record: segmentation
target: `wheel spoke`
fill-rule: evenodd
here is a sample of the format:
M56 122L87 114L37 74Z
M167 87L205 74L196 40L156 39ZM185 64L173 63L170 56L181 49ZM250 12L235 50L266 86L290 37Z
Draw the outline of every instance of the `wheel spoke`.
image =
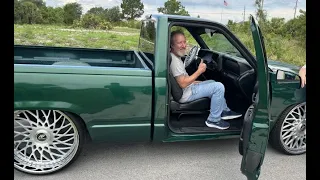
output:
M298 147L302 147L303 145L303 138L299 137L298 141L299 141Z
M66 150L71 149L71 147L67 147L63 148L58 147L54 144L53 143L54 148L50 148L59 152L63 155L63 154L67 154L63 151L61 150L63 149L68 149Z
M58 139L62 137L70 136L74 136L74 133L67 135L67 134L71 129L72 131L72 127L71 124L68 130L65 130L67 131L63 134L60 135L58 134L54 136L60 137Z
M15 134L18 134L14 136L14 138L21 135L25 137L29 137L29 134L25 134L25 132L28 133L28 131L18 132L19 131L14 131Z
M293 148L298 147L298 143L299 139L295 138L294 141Z
M292 137L288 139L284 142L288 145L290 145L291 148L292 143L294 139L294 137L293 139Z
M292 123L288 123L287 125L283 126L283 129L286 129L287 127L294 126L294 124Z
M53 144L57 145L55 144L61 144L69 146L72 146L74 144L66 143L67 142L74 139L73 136L72 138L62 141L56 139L53 141L56 141L56 143L54 142Z
M13 149L16 150L17 150L21 143L24 142L29 142L29 140L25 140L29 137L24 137L23 139L19 140L15 140L14 143L17 143L18 141L18 145Z
M51 152L47 150L43 150L46 151L50 156L52 161L53 160L57 160L51 153ZM50 159L46 157L48 161L49 159L50 161Z
M35 127L38 126L37 124L29 119L21 118L22 117L18 117L15 119L25 121L29 123L30 125L34 125ZM32 128L32 126L26 126L17 121L14 122L18 123L23 127L28 127Z
M65 121L65 119L64 117L62 124L61 122L61 126L55 130L58 130L58 132L62 129L63 129L71 124L66 123L68 124L64 125Z
M49 118L51 111L50 109L48 112L48 114L44 113L46 112L42 110L41 111L43 114L45 118L44 124L48 124L46 125L49 126Z
M27 112L31 115L36 119L36 123L37 127L38 125L42 126L42 123L40 118L39 117L39 113L40 112L36 111L36 114L35 114L30 111L25 111Z
M293 133L290 133L290 134L284 137L283 136L283 140L287 140L285 139L292 137Z
M288 133L295 132L295 127L291 127L290 129L284 129L282 132L283 136L287 135Z

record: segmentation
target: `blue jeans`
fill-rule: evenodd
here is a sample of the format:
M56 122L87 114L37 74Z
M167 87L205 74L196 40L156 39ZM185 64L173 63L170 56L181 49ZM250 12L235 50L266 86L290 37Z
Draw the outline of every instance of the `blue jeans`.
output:
M217 82L213 80L207 80L202 82L194 84L191 86L192 92L192 94L187 101L188 102L193 101L200 98L206 97L211 98L211 100L210 113L207 119L209 121L213 122L217 122L221 120L221 113L224 111L230 111L230 110L227 105L224 97L225 89L223 84L219 82Z

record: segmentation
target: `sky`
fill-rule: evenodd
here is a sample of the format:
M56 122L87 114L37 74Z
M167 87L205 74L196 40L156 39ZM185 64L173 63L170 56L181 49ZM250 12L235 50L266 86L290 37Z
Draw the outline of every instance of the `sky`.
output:
M223 0L180 0L181 3L193 18L199 16L203 18L224 23L225 24L228 20L232 20L237 22L241 22L244 18L247 20L250 14L254 15L256 10L254 4L255 0L224 0L227 2L227 6L224 5ZM275 17L281 17L287 20L294 18L294 10L297 0L264 0L264 8L267 12L268 18ZM47 6L60 7L66 4L66 3L77 2L82 5L84 13L93 7L97 7L110 8L114 6L120 6L122 0L44 0ZM144 5L144 15L153 13L158 14L157 7L163 7L166 0L141 0ZM300 15L299 14L299 9L306 10L306 0L298 0L297 7L296 16Z

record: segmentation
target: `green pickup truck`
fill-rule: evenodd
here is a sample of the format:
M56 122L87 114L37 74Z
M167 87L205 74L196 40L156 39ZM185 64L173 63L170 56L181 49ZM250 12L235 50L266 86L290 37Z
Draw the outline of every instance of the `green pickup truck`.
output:
M258 179L269 140L273 147L287 154L301 154L306 152L306 119L305 88L300 88L300 78L297 73L299 67L274 61L267 60L263 38L257 22L251 17L250 24L255 52L254 56L227 27L219 23L204 19L170 15L148 15L142 21L138 50L127 51L123 50L115 50L14 45L14 168L23 172L33 174L47 174L56 172L70 165L78 156L84 143L88 140L95 142L165 142L207 140L223 138L239 138L239 152L242 157L241 172L250 179ZM175 84L168 67L170 63L170 31L182 27L196 43L185 57L190 63L187 69L189 75L196 70L200 58L205 59L207 69L198 80L212 79L223 83L225 87L225 97L230 108L243 114L241 118L228 121L232 124L228 130L220 130L206 126L205 121L210 109L210 99L204 98L187 103L179 103L177 98L172 95Z

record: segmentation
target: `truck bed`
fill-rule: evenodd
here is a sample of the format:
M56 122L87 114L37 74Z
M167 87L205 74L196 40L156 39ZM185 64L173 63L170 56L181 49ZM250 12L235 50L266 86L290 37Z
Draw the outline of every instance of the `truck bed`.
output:
M148 68L140 56L136 51L116 50L95 49L83 48L57 47L40 46L36 46L14 45L14 64L26 64L45 65L76 66L82 66L105 67L114 67L137 68Z
M14 110L57 110L74 114L83 121L91 138L97 141L134 141L145 142L150 140L151 136L151 126L153 90L153 80L152 69L147 66L136 51L92 49L88 49L61 47L23 46L14 46Z

